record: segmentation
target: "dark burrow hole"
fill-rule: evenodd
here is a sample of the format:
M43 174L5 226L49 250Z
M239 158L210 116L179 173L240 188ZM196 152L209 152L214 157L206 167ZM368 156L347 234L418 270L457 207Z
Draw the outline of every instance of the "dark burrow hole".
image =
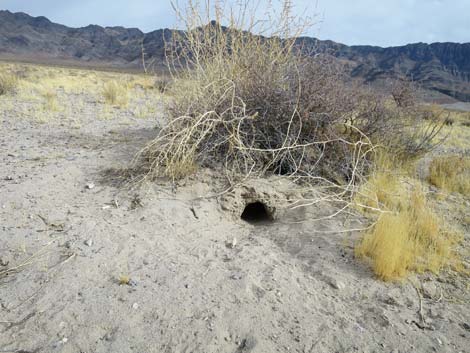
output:
M272 218L265 204L259 201L255 201L257 202L250 203L246 205L242 214L241 219L249 223L254 224L258 224L262 223L271 222Z

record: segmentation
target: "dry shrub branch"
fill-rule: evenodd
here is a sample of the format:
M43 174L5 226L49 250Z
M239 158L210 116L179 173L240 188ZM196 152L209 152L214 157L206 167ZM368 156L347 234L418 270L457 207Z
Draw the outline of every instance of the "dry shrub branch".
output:
M241 177L274 173L311 183L322 183L329 187L341 185L349 192L365 174L370 165L370 157L376 145L382 145L404 154L415 154L429 148L440 127L438 121L422 114L402 95L394 101L357 85L346 78L340 65L328 56L308 53L304 50L300 36L310 23L292 15L292 3L287 0L283 2L282 11L277 13L269 4L258 4L258 8L269 9L259 17L251 0L241 1L236 8L223 1L206 1L203 6L197 1L189 0L183 9L175 5L176 14L186 31L174 31L166 47L168 63L174 81L167 92L173 98L168 106L168 121L159 134L139 155L139 162L144 163L150 176L178 179L192 173L199 167L209 167Z

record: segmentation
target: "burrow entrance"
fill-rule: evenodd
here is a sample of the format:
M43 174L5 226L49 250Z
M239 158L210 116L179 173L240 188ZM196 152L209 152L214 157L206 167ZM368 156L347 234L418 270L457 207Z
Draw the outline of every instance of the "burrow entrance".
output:
M241 219L249 223L254 224L261 224L270 222L274 221L272 215L268 210L267 206L263 202L259 201L255 201L247 204L244 209L241 215Z

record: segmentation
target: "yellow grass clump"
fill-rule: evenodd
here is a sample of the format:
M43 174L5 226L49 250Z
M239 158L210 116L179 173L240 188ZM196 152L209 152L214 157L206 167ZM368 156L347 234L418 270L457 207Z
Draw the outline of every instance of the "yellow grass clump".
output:
M106 103L111 105L118 106L127 106L129 98L128 95L128 87L127 83L117 81L113 80L105 83L102 90L102 94L104 98Z
M52 111L56 111L60 108L58 108L57 95L55 91L49 88L45 88L41 91L41 95L44 100L43 105L44 109L47 110Z
M381 213L373 228L365 234L356 247L356 256L370 261L373 270L379 278L386 281L404 278L410 271L421 272L430 271L436 274L444 267L455 262L453 247L457 241L457 236L447 231L443 225L441 220L436 216L427 203L424 192L419 186L415 186L409 195L403 191L397 190L401 200L400 204L390 205L396 209Z
M360 210L366 213L373 212L384 209L388 210L399 209L403 207L403 202L406 198L408 191L400 186L400 177L412 174L415 168L415 164L413 160L400 158L382 150L375 153L373 160L373 169L366 182L357 193L355 199L356 204Z
M14 75L9 73L1 73L0 71L0 96L12 93L16 90L18 84L18 80L17 76Z
M470 157L466 156L450 155L452 156L439 156L432 160L429 169L429 182L433 185L451 192L458 192L464 195L470 196Z

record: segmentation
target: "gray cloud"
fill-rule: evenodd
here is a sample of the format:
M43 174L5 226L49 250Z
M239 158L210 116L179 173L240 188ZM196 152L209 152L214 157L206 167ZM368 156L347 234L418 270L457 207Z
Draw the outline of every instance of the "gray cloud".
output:
M366 44L387 46L418 42L452 41L457 42L470 42L470 0L317 0L293 0L297 14L315 16L316 23L307 34L324 39L329 39L347 44ZM128 27L138 27L145 31L150 31L158 28L175 26L173 11L168 0L87 0L0 0L0 8L25 12L36 16L43 15L56 22L77 27L84 26L91 23L105 26L122 25Z

